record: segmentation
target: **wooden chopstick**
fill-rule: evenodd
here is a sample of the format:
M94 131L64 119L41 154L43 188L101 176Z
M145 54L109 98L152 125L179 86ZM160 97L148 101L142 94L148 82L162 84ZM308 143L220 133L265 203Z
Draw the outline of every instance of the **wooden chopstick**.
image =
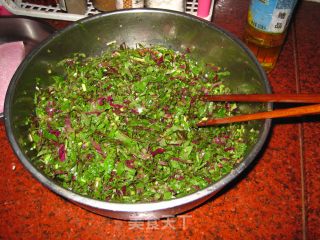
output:
M320 104L315 104L313 105L305 106L285 109L281 109L267 112L261 112L236 116L224 118L211 119L203 121L201 121L196 125L199 127L211 126L213 125L230 123L235 122L239 122L253 120L257 120L268 119L286 117L292 117L306 115L315 114L320 113Z
M320 103L320 94L232 94L228 95L206 95L198 97L202 100L208 102L215 101L219 101L240 102L276 102L297 103Z

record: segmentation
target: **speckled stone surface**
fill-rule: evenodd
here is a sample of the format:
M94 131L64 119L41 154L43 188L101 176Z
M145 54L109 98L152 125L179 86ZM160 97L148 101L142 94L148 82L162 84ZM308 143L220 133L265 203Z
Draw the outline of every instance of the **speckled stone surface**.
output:
M320 16L320 3L309 3L297 12L295 24L296 31L297 59L297 74L299 78L300 91L305 93L320 93L320 64L319 60L320 56L320 36L319 32ZM320 239L320 226L319 222L320 210L320 139L319 131L320 127L320 116L309 118L305 118L306 122L302 123L302 155L304 162L303 169L305 176L304 181L305 195L302 197L305 202L305 214L306 236L310 239Z
M274 121L271 133L265 147L252 166L244 174L215 197L199 207L180 216L159 221L139 222L122 221L102 217L82 209L52 193L36 181L24 168L14 154L7 139L3 122L0 123L0 165L2 170L0 177L0 239L211 239L320 239L320 117L279 120ZM320 43L320 3L302 2L291 25L287 40L276 67L268 76L274 92L281 93L309 92L320 93ZM225 0L216 0L214 23L241 38L249 1ZM57 21L50 21L52 25L59 28L68 24Z

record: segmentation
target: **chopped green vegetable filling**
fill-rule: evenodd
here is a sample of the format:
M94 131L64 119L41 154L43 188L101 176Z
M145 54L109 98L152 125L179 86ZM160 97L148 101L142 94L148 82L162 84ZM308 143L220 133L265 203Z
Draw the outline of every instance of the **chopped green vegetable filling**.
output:
M39 87L35 96L36 116L31 119L30 134L34 148L38 153L32 162L48 176L67 189L92 198L114 202L147 202L177 198L204 188L230 172L237 163L241 161L246 154L248 143L243 140L250 134L250 141L255 141L258 133L254 130L247 130L245 123L206 128L197 128L195 124L204 118L231 116L238 110L236 103L207 103L197 100L197 96L207 94L225 94L231 91L223 85L223 81L230 73L211 64L199 64L186 53L181 53L159 46L149 48L141 46L134 49L123 47L106 52L99 57L87 57L83 54L76 54L73 58L65 59L59 64L65 68L66 75L53 77L54 83L45 89Z

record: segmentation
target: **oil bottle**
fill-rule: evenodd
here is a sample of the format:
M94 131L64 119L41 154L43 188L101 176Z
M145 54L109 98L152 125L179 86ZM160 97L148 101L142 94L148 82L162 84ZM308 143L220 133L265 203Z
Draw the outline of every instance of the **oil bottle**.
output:
M251 0L244 35L244 41L251 50L256 56L258 60L267 73L269 72L274 68L286 37L288 27L292 14L298 0Z

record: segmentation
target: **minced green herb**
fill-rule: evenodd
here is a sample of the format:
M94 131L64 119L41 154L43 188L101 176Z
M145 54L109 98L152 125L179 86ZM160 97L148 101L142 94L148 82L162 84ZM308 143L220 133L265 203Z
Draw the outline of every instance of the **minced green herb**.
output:
M53 76L53 84L45 88L38 87L34 98L36 116L30 120L30 138L37 155L32 161L46 175L64 187L85 196L96 199L114 202L147 202L177 198L206 187L231 171L236 164L241 161L247 150L246 136L250 134L251 141L255 141L258 132L247 130L245 123L239 123L207 128L197 128L195 124L204 118L221 117L233 115L238 109L236 103L208 103L197 100L197 96L207 94L225 94L231 91L223 85L223 81L230 73L214 65L198 63L189 56L189 51L181 53L160 46L152 47L139 46L132 50L123 45L96 57L87 57L82 53L58 63L65 68L65 75Z

